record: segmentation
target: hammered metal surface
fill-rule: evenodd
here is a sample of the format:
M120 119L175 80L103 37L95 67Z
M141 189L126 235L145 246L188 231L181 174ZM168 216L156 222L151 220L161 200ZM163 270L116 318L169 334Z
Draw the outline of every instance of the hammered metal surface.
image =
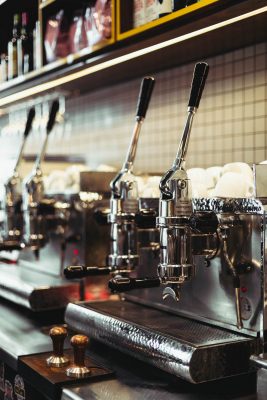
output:
M261 214L264 212L262 204L260 201L254 198L195 198L192 199L193 207L194 211L212 211L216 213L246 213Z
M253 350L254 342L248 338L182 318L152 309L126 302L100 302L87 304L82 302L82 306L72 304L68 305L65 317L66 321L71 328L77 331L82 332L102 342L175 375L183 378L191 382L200 382L244 372L248 369L249 356Z

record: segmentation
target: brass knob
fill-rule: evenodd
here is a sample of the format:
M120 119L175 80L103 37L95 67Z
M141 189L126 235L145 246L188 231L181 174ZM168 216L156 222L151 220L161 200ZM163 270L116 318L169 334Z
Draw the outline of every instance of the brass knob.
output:
M46 359L47 365L55 367L61 367L66 365L69 363L69 359L65 356L63 351L64 345L64 341L67 336L67 332L66 328L61 326L57 326L50 329L49 334L52 340L53 344L53 355Z
M85 353L86 347L89 342L89 340L87 336L78 334L78 335L73 336L71 339L71 344L73 348L74 354L74 365L68 368L66 371L67 376L72 377L81 378L89 376L91 372L90 369L85 366Z

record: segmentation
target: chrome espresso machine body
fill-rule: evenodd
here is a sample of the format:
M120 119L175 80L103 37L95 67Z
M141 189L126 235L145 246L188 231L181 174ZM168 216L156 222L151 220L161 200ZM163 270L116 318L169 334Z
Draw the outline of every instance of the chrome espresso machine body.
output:
M97 210L109 207L109 182L114 177L114 173L81 172L81 192L74 194L57 194L49 195L45 194L42 166L46 150L49 135L53 128L59 108L59 101L54 101L51 107L44 141L32 173L21 182L18 175L18 165L21 159L25 138L13 176L8 182L13 184L11 196L7 190L7 205L4 211L4 222L8 220L9 226L19 223L12 231L7 229L7 223L4 223L1 248L0 289L0 296L34 311L40 311L65 307L69 301L75 301L83 299L85 294L84 282L68 282L63 275L63 269L66 265L83 262L87 265L94 265L94 261L100 265L104 265L109 246L109 231L107 226L97 224L95 216ZM35 110L30 110L25 131L28 135ZM16 263L9 261L14 258L13 249L20 250ZM16 243L9 237L14 230L16 234ZM10 184L5 187L9 189Z
M4 251L21 250L23 247L22 241L23 229L22 200L22 180L19 171L23 157L24 148L29 134L31 130L33 121L35 117L35 109L31 108L28 114L22 141L18 157L12 175L5 184L4 195L2 205L3 217L1 233L0 247L0 251Z
M188 108L188 115L178 152L172 167L163 177L160 184L161 193L157 223L160 234L160 260L156 276L147 278L146 275L133 277L129 274L115 276L108 285L113 291L124 292L122 300L115 302L68 304L65 318L69 326L119 350L145 361L163 370L194 383L198 383L251 372L250 356L264 352L266 340L266 243L265 239L266 227L266 200L258 191L255 198L206 198L192 199L190 184L185 168L185 160L193 118L198 107L208 72L208 64L198 63L195 68ZM257 174L254 183L257 188Z
M154 245L158 248L158 244L154 242L158 239L158 231L155 227L155 205L152 198L144 202L139 197L138 179L133 173L133 168L140 131L146 115L154 85L154 78L150 77L145 77L142 81L137 104L136 117L136 121L126 158L120 171L111 182L110 187L111 191L110 206L110 210L107 216L107 221L110 225L110 247L106 264L100 264L95 260L96 267L81 265L71 265L64 270L65 275L68 279L86 277L98 275L104 275L119 276L127 280L129 275L139 273L142 264L151 252Z

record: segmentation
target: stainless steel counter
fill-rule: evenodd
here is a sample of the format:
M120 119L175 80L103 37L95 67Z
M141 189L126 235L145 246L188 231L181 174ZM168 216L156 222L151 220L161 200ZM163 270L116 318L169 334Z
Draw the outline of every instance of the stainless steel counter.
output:
M17 370L18 358L19 356L43 352L51 350L51 340L48 335L49 327L54 324L59 323L63 323L63 311L52 311L35 314L23 308L1 299L0 310L0 359L14 369Z

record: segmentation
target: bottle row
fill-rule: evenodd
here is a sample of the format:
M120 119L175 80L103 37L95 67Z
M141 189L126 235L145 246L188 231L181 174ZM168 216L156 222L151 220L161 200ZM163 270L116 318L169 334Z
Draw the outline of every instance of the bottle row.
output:
M75 4L69 3L62 7L61 3L54 3L53 7L41 13L41 19L36 21L37 14L33 22L26 11L21 14L16 13L13 18L13 29L6 47L1 49L0 62L0 82L4 82L40 68L44 65L80 52L85 49L90 52L114 41L115 20L113 20L115 5L114 0L85 0ZM117 16L121 14L121 24L118 32L132 29L157 19L165 15L186 7L202 0L132 0L129 7L124 3L116 3L119 10Z
M7 45L6 52L1 54L0 75L0 82L4 82L25 74L33 70L41 67L42 54L41 45L41 39L40 22L36 21L34 30L30 28L28 12L24 12L21 14L15 14L13 18L13 24L12 35Z
M157 19L172 12L188 6L200 1L202 0L134 0L133 5L133 23L132 21L133 28L135 28Z
M25 74L33 70L41 68L43 64L49 63L78 52L86 48L94 49L95 46L111 37L112 33L112 11L111 0L97 0L93 2L89 0L81 3L79 1L76 8L72 4L47 14L41 21L29 21L29 15L26 11L21 14L16 13L13 17L13 29L5 50L0 57L0 82L4 82ZM41 32L41 24L44 28Z
M111 0L98 0L93 4L88 2L83 8L79 8L71 11L67 9L61 9L56 14L52 15L47 19L44 40L44 45L46 62L53 62L59 58L66 57L70 54L74 54L86 48L91 48L94 46L111 37L111 25L112 21Z

